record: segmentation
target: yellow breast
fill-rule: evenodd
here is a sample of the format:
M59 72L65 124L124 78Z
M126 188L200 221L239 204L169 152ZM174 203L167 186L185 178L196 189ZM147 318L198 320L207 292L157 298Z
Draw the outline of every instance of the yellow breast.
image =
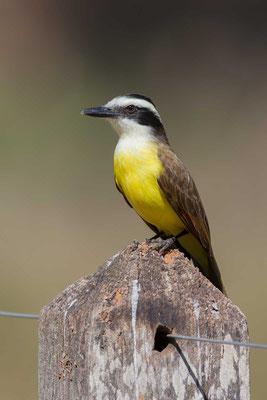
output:
M176 235L184 229L184 225L176 213L170 205L159 187L157 179L164 172L162 164L157 155L158 149L158 144L154 141L150 141L143 139L139 139L135 137L134 139L126 138L121 138L116 148L114 156L114 165L115 179L118 186L134 209L144 220L157 227L158 230L168 235Z

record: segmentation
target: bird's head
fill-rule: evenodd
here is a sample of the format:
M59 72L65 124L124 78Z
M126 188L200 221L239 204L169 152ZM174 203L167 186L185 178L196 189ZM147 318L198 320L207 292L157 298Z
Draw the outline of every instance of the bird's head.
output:
M154 104L150 98L139 94L129 94L125 95L119 96L111 100L103 106L98 107L88 108L82 111L81 114L96 117L106 118L109 121L120 136L129 134L150 135L154 136L168 143L168 141L164 130L160 116Z

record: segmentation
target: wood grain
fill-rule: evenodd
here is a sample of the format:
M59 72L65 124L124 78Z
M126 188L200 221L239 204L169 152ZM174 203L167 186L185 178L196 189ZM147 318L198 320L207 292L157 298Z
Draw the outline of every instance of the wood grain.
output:
M151 250L150 245L134 243L102 265L95 274L79 280L67 288L42 310L40 318L39 333L39 400L88 400L113 400L210 399L249 399L249 354L246 348L195 342L167 340L165 334L169 332L185 335L243 341L249 341L246 319L240 310L205 278L179 250L173 250L164 257ZM155 337L157 332L156 345L155 351Z

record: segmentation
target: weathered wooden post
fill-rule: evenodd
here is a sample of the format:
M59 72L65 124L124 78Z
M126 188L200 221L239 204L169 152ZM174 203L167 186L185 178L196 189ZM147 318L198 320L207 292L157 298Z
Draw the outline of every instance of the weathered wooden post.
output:
M249 400L249 356L247 348L224 345L167 339L166 334L170 332L183 335L216 338L227 340L249 341L246 319L239 309L207 280L177 249L162 257L145 243L141 244L134 243L101 266L95 274L79 280L65 290L48 305L43 308L40 318L39 335L39 400L125 400L206 399L213 400L234 399Z

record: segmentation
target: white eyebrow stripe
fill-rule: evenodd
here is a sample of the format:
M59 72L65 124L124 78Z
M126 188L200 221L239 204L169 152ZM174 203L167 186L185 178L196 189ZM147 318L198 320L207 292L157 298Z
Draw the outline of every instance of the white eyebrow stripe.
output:
M150 102L143 99L132 98L125 96L118 96L110 101L104 106L109 107L125 107L129 105L134 105L138 107L146 108L153 112L160 120L161 121L160 115L159 114L155 107Z

